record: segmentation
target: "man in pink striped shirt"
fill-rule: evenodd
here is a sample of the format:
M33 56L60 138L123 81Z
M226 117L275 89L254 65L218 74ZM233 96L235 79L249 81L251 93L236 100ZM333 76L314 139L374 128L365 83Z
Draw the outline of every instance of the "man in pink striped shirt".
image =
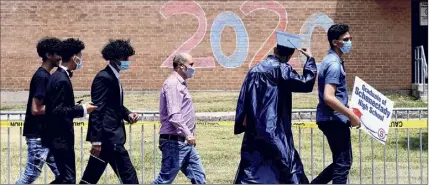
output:
M161 125L160 132L159 147L162 152L162 164L160 174L152 184L171 184L180 170L190 179L193 184L206 184L205 174L200 157L195 147L196 141L194 136L195 124L195 112L190 93L187 88L187 84L186 80L193 77L195 72L195 68L193 68L193 61L192 56L187 53L180 53L175 56L173 63L174 70L164 83L161 91L160 100L160 113Z

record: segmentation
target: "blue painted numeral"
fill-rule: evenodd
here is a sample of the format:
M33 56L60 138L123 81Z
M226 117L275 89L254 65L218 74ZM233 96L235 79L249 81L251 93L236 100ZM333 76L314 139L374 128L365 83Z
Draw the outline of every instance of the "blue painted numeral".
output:
M239 16L232 12L227 11L223 12L217 16L212 25L210 38L213 54L220 65L226 68L234 68L238 67L245 62L248 53L249 43L248 33L247 32L243 22L242 21ZM227 26L231 26L236 33L236 48L232 56L225 56L222 51L221 44L221 37L223 29Z

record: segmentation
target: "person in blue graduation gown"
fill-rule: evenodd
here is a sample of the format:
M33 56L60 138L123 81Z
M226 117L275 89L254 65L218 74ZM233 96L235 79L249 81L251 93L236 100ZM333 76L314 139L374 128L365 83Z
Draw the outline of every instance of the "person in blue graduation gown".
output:
M237 104L235 123L234 134L240 134L244 132L241 151L241 159L235 179L234 184L252 184L256 183L269 184L308 184L309 182L304 172L304 168L298 153L295 148L291 127L292 103L292 92L312 92L317 74L317 69L315 60L306 49L298 49L300 45L300 40L299 36L283 32L277 31L277 47L274 48L274 55L270 55L264 60L249 70L241 89ZM307 60L303 68L303 75L299 74L287 63L290 59L296 49L306 55Z

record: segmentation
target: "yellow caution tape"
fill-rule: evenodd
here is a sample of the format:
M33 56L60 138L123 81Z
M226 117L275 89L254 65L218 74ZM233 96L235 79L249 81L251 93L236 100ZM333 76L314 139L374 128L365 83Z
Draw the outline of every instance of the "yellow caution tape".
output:
M428 126L428 121L426 120L399 120L397 121L391 121L390 128L427 128ZM198 125L205 126L233 126L235 122L231 121L221 121L217 122L199 122L195 123ZM25 121L0 121L0 126L3 127L22 127L24 122ZM317 124L314 122L298 122L294 121L292 124L293 127L308 128L317 128ZM138 122L132 125L156 125L160 124L159 122L151 121L141 121L143 122ZM75 121L74 124L75 127L84 127L88 126L88 121L86 120L84 121ZM130 123L126 123L127 126Z

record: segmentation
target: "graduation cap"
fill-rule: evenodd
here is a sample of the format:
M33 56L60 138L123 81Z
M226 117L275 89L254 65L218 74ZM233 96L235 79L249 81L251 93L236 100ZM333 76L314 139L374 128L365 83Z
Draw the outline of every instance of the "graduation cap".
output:
M301 39L299 35L291 34L286 32L278 31L277 29L276 33L277 39L277 44L281 46L289 48L292 48L296 49L301 47Z

